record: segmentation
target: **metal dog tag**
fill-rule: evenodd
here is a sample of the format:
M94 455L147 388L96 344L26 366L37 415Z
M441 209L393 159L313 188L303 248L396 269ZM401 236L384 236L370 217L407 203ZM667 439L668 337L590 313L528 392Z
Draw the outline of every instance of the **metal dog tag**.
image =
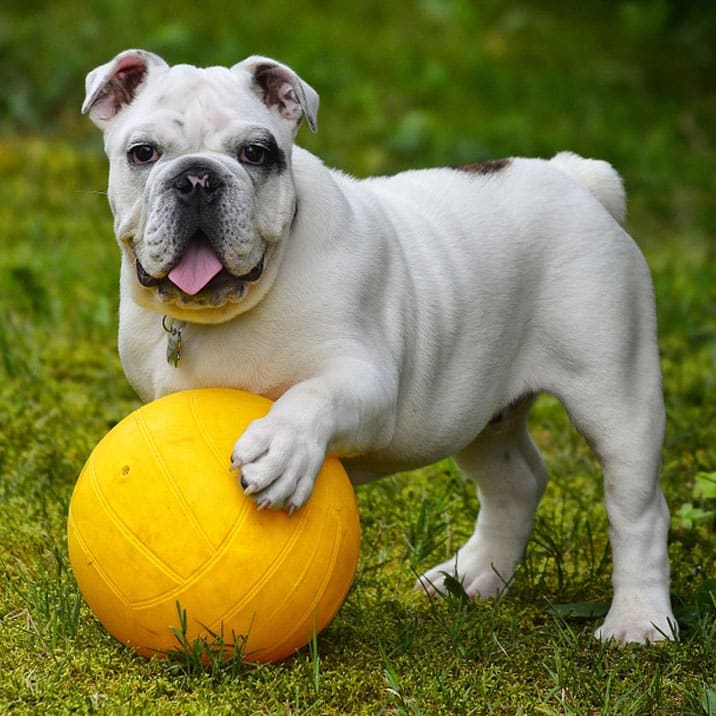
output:
M162 319L162 326L167 334L167 342L166 357L169 364L177 368L182 355L182 332L186 324L182 321L178 321L169 318L165 315Z

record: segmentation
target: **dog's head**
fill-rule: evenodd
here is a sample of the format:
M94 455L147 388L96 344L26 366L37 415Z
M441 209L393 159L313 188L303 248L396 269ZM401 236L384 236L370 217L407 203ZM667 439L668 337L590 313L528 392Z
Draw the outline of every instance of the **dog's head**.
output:
M161 57L143 50L127 50L88 74L86 83L87 93L82 109L104 133L105 149L110 161L109 198L126 269L131 267L131 297L142 305L185 320L210 323L228 320L254 305L268 290L276 274L281 242L288 234L296 209L291 164L293 140L303 117L315 132L319 96L288 67L268 58L253 56L231 67L198 68L187 65L169 66Z

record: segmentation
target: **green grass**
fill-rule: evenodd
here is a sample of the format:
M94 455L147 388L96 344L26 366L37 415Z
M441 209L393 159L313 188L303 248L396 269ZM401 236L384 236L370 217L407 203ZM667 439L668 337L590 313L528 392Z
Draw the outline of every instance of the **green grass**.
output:
M0 435L0 713L217 714L716 714L716 207L716 100L712 92L714 12L707 3L627 2L564 11L563 4L472 3L459 0L348 4L342 11L317 10L306 0L285 4L272 0L226 11L221 3L116 3L106 0L90 9L71 2L4 4L0 17ZM658 301L668 426L662 482L672 511L671 546L674 605L682 626L682 641L653 647L607 648L590 636L610 597L610 560L599 467L555 400L542 398L533 413L532 428L550 469L550 481L526 555L506 598L474 603L456 593L438 602L412 591L416 573L449 555L470 534L478 501L448 462L358 488L364 546L354 585L335 622L305 648L282 664L251 666L202 659L202 644L163 661L138 658L107 635L82 602L68 564L64 527L72 485L94 443L137 404L116 356L117 255L105 196L106 166L95 131L77 115L85 71L127 46L146 46L176 61L231 63L252 52L272 54L294 64L322 95L320 133L299 140L331 163L359 175L433 164L451 164L520 153L548 155L565 148L612 160L626 178L630 199L629 226L653 269Z

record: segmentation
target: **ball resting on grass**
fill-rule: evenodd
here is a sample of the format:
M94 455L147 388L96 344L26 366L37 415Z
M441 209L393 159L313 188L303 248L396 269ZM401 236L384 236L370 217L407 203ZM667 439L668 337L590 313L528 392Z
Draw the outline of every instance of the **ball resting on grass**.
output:
M177 632L188 642L221 634L222 643L242 643L246 661L277 661L291 654L329 623L344 601L356 570L360 544L360 525L352 486L339 460L327 457L309 502L291 518L283 511L260 510L237 484L235 474L228 469L230 452L238 436L253 421L269 412L271 401L239 390L205 389L174 393L145 405L122 420L95 447L81 473L71 499L68 520L69 557L83 598L111 635L148 658L178 648Z

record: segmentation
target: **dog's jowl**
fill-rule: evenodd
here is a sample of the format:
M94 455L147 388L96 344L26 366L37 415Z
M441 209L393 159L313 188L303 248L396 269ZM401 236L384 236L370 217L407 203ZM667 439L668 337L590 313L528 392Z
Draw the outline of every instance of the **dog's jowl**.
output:
M109 197L122 258L119 351L128 378L144 401L181 389L229 385L276 399L270 414L250 426L226 458L236 470L239 484L261 507L296 511L308 498L326 451L340 455L356 483L451 456L476 484L481 507L473 535L453 559L424 573L419 584L429 592L443 589L444 573L455 574L470 596L495 596L509 581L522 554L548 476L525 424L535 396L545 391L560 399L602 463L613 556L613 602L597 637L636 643L674 637L676 628L669 601L668 511L658 483L664 418L653 292L649 270L636 244L623 229L625 197L619 177L609 164L562 152L549 161L519 158L462 167L433 169L359 181L327 167L293 142L302 120L317 128L318 94L288 67L266 57L250 57L231 68L170 66L154 53L130 49L88 74L84 110L103 132L110 162Z

